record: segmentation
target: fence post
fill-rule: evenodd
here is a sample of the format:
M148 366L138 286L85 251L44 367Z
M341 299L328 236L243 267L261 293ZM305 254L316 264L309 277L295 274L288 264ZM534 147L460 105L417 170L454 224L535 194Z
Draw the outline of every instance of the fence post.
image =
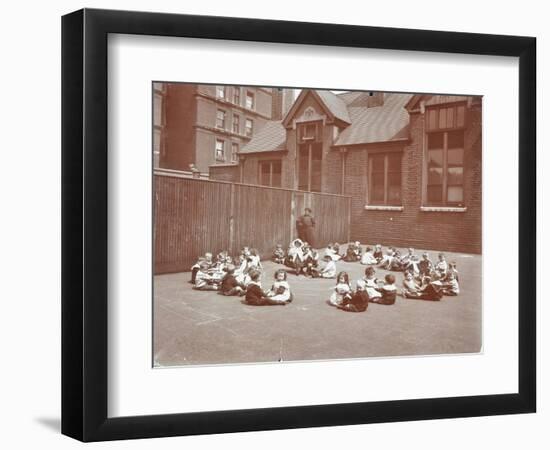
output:
M294 234L296 218L296 203L295 196L296 194L293 190L291 193L291 202L290 206L291 210L290 215L290 240L292 241L294 238Z
M348 243L351 242L351 208L352 210L351 201L351 197L349 197L348 200L347 205L348 211L347 230L347 241Z
M231 255L236 254L236 249L234 248L235 244L235 226L234 222L235 218L235 184L230 184L230 207L229 230L229 251Z

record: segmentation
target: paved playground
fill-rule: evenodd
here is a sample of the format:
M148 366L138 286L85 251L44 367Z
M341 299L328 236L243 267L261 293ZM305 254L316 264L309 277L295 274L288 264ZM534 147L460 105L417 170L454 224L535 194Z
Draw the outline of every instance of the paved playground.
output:
M334 280L313 279L289 274L288 278L295 300L288 305L258 307L241 304L241 297L224 297L215 292L195 291L189 283L190 273L158 275L154 279L154 363L156 367L195 364L217 364L354 358L480 352L482 340L481 255L446 253L447 261L457 261L461 292L458 297L445 297L439 302L405 299L399 295L394 306L371 304L365 313L347 313L326 304L335 284ZM358 263L337 262L337 270L346 270L354 281L363 275L365 267ZM282 266L264 260L263 288L269 287L273 280L273 272ZM396 287L401 288L403 273L393 272L396 276ZM377 278L383 278L387 271L377 268ZM433 262L437 259L437 251L428 251Z

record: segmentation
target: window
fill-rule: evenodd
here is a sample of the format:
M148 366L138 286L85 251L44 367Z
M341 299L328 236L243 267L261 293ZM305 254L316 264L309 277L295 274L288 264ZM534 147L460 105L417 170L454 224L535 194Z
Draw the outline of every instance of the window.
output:
M250 92L247 92L246 95L246 102L245 104L247 109L254 109L255 107L255 98L254 93Z
M435 131L451 129L463 128L465 124L465 104L457 104L438 108L429 108L427 111L427 131Z
M235 114L233 116L233 125L232 125L234 134L235 133L238 134L240 133L240 116L239 116Z
M282 164L280 160L276 160L272 161L263 161L259 163L259 184L261 185L275 187L281 187L281 182Z
M321 192L321 182L322 176L321 172L322 166L322 126L320 122L301 123L298 127L298 135L299 139L298 150L298 189L308 191Z
M221 110L217 110L216 123L216 127L218 128L225 129L225 119L226 115L225 111Z
M162 90L163 84L161 83L154 83L153 110L153 147L154 167L159 167L161 156L163 153L163 133L165 116L164 111L164 95L158 90Z
M428 141L426 158L427 162L427 173L426 202L428 206L453 206L460 207L464 206L464 188L463 183L464 161L464 133L461 129L460 131L451 131L432 133L428 133L427 137Z
M253 121L250 119L246 119L245 124L245 135L249 137L251 137L253 133Z
M163 124L163 97L161 94L155 93L154 96L153 112L153 116L154 126L162 126Z
M233 89L233 103L237 105L240 105L241 101L240 103L241 88L236 86Z
M226 89L225 86L217 86L216 90L217 96L217 97L221 99L225 99L226 97L225 93Z
M401 153L382 153L378 154L373 154L369 156L368 164L369 176L369 197L368 201L370 205L380 205L397 206L401 205L401 177L402 179L401 164L402 157Z
M238 162L238 158L239 144L237 143L232 143L231 150L231 162L235 163Z
M217 139L216 141L215 148L215 160L218 161L225 162L225 142L222 140Z

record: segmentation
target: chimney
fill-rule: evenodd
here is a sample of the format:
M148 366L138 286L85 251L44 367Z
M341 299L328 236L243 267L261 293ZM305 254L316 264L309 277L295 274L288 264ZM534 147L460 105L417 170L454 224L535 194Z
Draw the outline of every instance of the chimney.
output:
M382 106L384 102L384 93L382 92L370 91L368 94L367 103L367 107L373 107Z
M294 102L295 98L293 89L272 88L272 120L281 120L286 114Z

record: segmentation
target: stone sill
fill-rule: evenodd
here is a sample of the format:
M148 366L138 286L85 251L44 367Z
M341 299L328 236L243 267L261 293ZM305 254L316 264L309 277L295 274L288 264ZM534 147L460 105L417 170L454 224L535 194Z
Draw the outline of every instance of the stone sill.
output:
M467 211L467 207L433 207L423 206L419 209L424 212L442 212L459 213L463 213Z
M373 205L365 205L364 209L370 211L399 211L397 212L403 211L403 207L401 206L389 206L383 205L379 206Z

